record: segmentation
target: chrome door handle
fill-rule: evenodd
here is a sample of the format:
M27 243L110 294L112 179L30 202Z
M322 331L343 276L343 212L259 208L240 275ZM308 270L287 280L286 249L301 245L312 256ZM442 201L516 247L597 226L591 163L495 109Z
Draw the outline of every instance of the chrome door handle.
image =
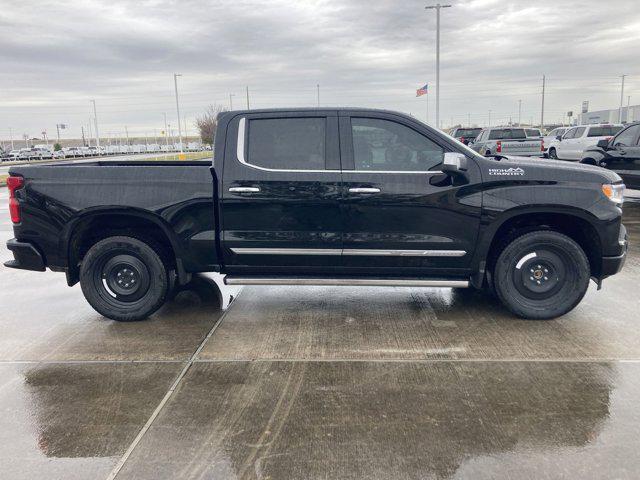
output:
M260 192L260 188L258 187L230 187L228 192L241 193L255 193Z
M349 188L348 192L353 193L365 194L370 193L379 193L381 190L378 188L369 188L362 187L360 188Z

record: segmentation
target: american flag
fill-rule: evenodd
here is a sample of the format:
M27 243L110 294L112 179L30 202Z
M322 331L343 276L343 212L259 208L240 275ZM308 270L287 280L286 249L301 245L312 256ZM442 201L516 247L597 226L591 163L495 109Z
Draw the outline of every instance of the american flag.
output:
M425 84L424 86L416 90L416 97L419 97L428 93L428 84Z

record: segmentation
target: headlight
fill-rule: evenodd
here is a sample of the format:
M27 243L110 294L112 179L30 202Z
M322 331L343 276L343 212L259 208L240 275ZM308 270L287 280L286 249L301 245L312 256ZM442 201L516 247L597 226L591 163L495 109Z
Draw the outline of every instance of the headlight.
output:
M624 195L625 185L620 183L621 184L602 184L602 191L607 198L609 198L613 202L617 204L622 204L624 200Z

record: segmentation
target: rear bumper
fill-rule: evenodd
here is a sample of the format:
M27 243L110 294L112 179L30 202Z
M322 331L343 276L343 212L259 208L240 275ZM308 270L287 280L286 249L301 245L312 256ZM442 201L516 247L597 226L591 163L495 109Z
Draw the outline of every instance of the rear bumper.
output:
M4 263L5 267L12 268L39 271L45 271L45 265L44 258L35 246L27 242L21 242L14 238L7 241L7 248L14 254L14 260L11 260Z
M622 269L626 260L628 245L628 238L626 228L621 224L618 242L622 251L622 255L612 256L608 256L602 257L601 268L601 279L608 277L617 273Z

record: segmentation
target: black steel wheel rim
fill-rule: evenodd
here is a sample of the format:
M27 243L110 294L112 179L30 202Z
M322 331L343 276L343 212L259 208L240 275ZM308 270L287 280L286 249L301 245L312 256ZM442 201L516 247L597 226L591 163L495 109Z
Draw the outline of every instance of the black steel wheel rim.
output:
M104 293L102 296L111 303L132 303L137 301L144 297L149 290L150 282L150 274L145 264L137 257L128 253L122 253L105 257L100 263L93 278L97 288Z
M569 265L565 255L561 252L554 249L546 248L541 248L528 253L515 260L512 276L516 288L520 294L527 298L535 300L542 300L550 298L559 292L565 284L567 278Z

